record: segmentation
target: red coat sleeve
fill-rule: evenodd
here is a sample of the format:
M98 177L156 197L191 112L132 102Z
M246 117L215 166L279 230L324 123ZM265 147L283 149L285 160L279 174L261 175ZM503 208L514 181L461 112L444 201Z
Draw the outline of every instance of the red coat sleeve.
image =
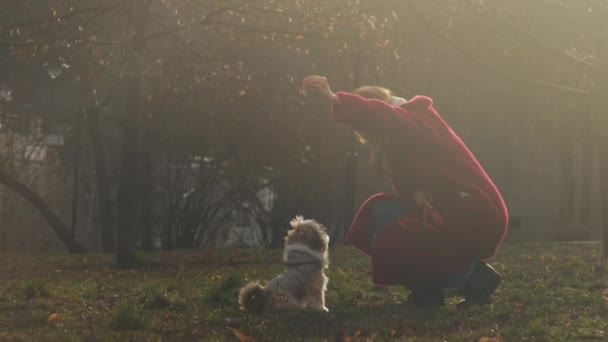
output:
M428 160L436 159L436 139L442 133L439 126L434 122L431 99L423 96L417 96L401 107L391 105L378 99L367 99L357 95L345 92L338 92L337 94L341 104L333 106L333 118L337 121L349 125L355 130L361 130L365 132L385 139L393 144L392 159L393 164L394 184L398 192L404 191L403 196L410 198L415 190L424 189L436 185L427 176Z
M421 114L427 111L432 111L432 99L424 96L417 96L401 107L395 106L378 99L369 99L347 92L336 93L341 103L333 106L333 120L349 125L356 130L363 130L370 134L408 142L416 141L420 139L425 140L438 134L435 125Z

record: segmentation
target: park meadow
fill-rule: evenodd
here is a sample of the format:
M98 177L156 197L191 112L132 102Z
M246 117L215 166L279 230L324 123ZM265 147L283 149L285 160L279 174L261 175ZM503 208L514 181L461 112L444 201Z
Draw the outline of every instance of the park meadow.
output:
M503 248L492 263L505 278L490 304L461 309L455 305L462 299L454 294L447 296L447 305L438 309L413 308L406 305L407 291L398 287L375 287L369 279L369 260L350 247L342 246L330 250L329 284L326 298L330 313L301 310L282 310L251 314L240 312L237 301L238 289L250 280L269 280L282 270L280 250L255 250L251 249L182 251L141 254L138 268L126 271L116 268L112 255L1 256L0 277L5 280L0 285L0 340L21 341L151 341L174 340L211 341L471 341L605 341L608 337L608 266L603 258L600 244L539 244L509 245Z

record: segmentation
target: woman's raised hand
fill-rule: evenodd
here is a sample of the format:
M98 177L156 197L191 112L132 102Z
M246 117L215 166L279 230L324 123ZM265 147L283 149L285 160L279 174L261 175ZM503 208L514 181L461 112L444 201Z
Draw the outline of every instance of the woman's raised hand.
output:
M322 76L316 75L311 75L304 78L302 84L303 89L307 90L310 89L317 91L319 94L333 104L339 104L340 101L336 94L332 92L328 82L327 78Z

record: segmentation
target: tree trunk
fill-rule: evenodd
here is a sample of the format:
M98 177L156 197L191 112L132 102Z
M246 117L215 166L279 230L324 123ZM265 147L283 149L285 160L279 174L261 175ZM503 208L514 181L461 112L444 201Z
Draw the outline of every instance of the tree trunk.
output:
M140 148L141 125L143 121L143 103L142 66L138 58L144 48L145 43L142 37L143 28L145 24L151 2L147 1L131 1L128 6L127 19L127 26L131 40L126 52L125 65L126 76L125 85L125 93L126 99L123 126L123 134L122 161L119 184L117 204L117 226L116 261L118 266L124 268L133 268L136 263L136 248L137 202L140 197L140 183L138 178L140 174L140 164L138 160Z
M294 211L293 201L290 195L293 191L294 186L290 179L284 179L277 183L277 197L272 212L272 234L270 244L270 248L279 248L283 245L283 241L287 231L288 223L292 217L291 215Z
M140 154L141 158L140 171L140 175L139 179L140 185L139 210L137 210L139 217L139 223L138 221L141 246L144 251L152 251L154 247L153 241L154 235L152 220L152 190L151 192L152 184L152 167L150 150L146 144L141 144L141 150ZM148 139L144 139L145 142Z
M603 246L604 250L604 256L608 259L608 134L602 134L600 138L600 144L598 145L600 150L600 187L602 223ZM608 91L608 86L599 87L598 83L598 90L595 97L596 108L601 127L606 127L608 124L608 104L604 98L606 93L601 94L600 89L604 88L604 91Z
M82 113L79 109L76 114L75 122L73 126L74 134L75 155L74 156L73 182L72 203L72 213L71 230L72 236L77 237L78 209L78 204L80 203L79 196L80 174L81 152L81 125Z
M101 123L99 117L99 113L97 108L93 108L87 112L86 118L88 131L94 155L95 163L95 172L96 188L98 195L98 206L100 218L101 228L102 248L104 252L113 252L115 247L111 192L111 184L106 162L105 152L103 147L101 129Z
M601 134L599 141L598 147L600 151L600 186L601 202L602 224L603 245L604 249L604 256L608 259L608 134ZM608 92L608 83L605 78L608 77L608 48L604 48L604 53L597 61L605 61L601 72L597 72L598 78L595 88L594 99L596 107L596 113L600 127L608 127L608 99L605 97Z
M562 179L562 183L560 195L559 216L561 222L567 224L575 223L573 215L574 211L574 207L576 187L576 178L574 174L574 163L573 159L574 155L572 143L572 139L570 137L562 139L562 144L560 150L560 160Z
M345 234L349 228L352 221L355 215L356 211L357 182L358 162L357 145L358 143L354 135L351 135L349 143L349 150L346 157L344 172L345 180L343 192L344 196L342 200L342 210L340 219L338 224L337 231L341 232L342 236L333 238L332 242L343 241ZM355 89L361 85L362 65L362 56L363 54L361 36L359 33L355 39L355 58L353 62L352 77L352 88Z
M608 95L608 43L608 32L604 27L605 18L608 13L608 4L600 4L595 13L594 27L596 35L597 50L595 75L593 93L592 99L594 106L595 117L598 125L603 128L608 126ZM602 132L598 138L598 144L600 164L600 205L602 217L602 229L604 257L608 258L608 135Z
M70 253L81 253L86 252L85 248L73 237L69 230L69 227L63 223L56 213L54 213L46 201L33 191L14 177L1 168L0 169L0 184L4 185L31 203L42 215L53 230L58 238L64 245Z
M139 197L138 192L138 171L139 129L140 117L142 113L140 68L134 56L130 54L127 69L130 74L126 82L126 109L123 123L122 158L117 204L117 230L116 261L118 266L124 268L133 268L136 262L135 253L135 233L137 201Z
M587 106L583 107L586 112L584 116L582 131L582 171L580 213L580 223L585 226L589 226L591 223L591 216L590 212L591 202L592 178L593 174L592 170L593 158L593 110Z

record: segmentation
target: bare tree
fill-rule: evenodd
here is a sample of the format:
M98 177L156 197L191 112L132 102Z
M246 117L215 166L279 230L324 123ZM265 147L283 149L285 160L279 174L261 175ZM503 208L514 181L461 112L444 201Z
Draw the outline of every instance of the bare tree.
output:
M0 183L7 187L25 199L34 206L47 221L57 236L71 253L80 253L85 252L85 248L80 243L75 240L68 227L61 220L49 206L45 200L41 198L38 194L22 183L8 172L5 165L0 165Z

